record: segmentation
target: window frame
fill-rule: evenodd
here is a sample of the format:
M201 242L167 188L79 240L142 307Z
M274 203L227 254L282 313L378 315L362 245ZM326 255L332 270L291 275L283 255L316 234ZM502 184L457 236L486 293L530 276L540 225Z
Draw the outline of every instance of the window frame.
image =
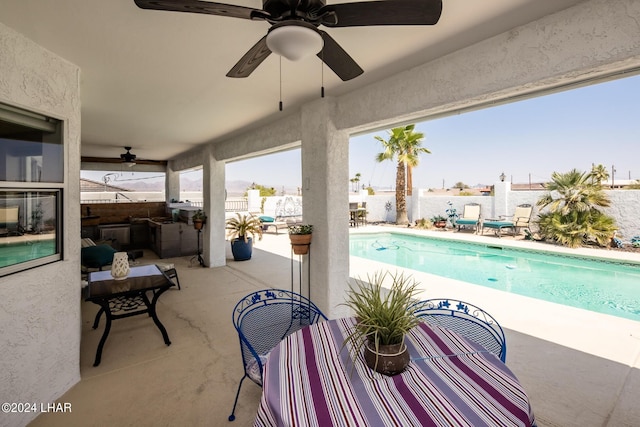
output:
M0 194L4 195L9 194L22 193L24 200L33 198L35 193L48 193L54 195L54 216L52 224L54 228L54 254L11 264L0 268L0 277L39 267L44 265L63 260L64 225L64 191L67 179L66 166L67 145L65 139L65 121L8 105L0 102L0 122L12 123L57 135L62 149L62 154L59 166L62 170L60 182L32 181L6 181L0 180ZM29 225L29 221L24 219L19 226ZM31 230L31 234L36 235L40 230ZM31 216L32 211L22 214ZM25 205L33 203L25 201ZM24 232L25 237L30 233ZM0 237L0 241L5 237Z

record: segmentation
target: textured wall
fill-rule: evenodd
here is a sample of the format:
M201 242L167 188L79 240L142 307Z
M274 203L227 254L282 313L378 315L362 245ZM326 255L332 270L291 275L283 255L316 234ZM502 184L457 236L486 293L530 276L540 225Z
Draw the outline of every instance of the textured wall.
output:
M29 402L44 403L53 402L80 379L79 364L80 330L80 279L79 142L80 123L79 72L77 67L47 51L0 23L0 102L20 107L64 120L64 134L66 150L64 200L64 260L0 279L0 402ZM0 413L0 426L24 426L37 415L33 413L15 414Z
M481 196L433 195L425 190L420 190L420 196L414 196L414 204L419 204L419 210L414 210L414 215L409 217L411 221L421 218L428 219L437 214L445 215L449 200L461 215L465 203L479 203L482 207L482 218L494 217L498 215L492 207L494 203L494 196ZM637 213L640 206L640 190L604 190L611 201L611 206L602 210L614 218L618 227L618 233L624 241L629 241L631 237L640 235L640 217ZM381 195L366 196L367 208L367 218L369 222L384 221L395 222L395 197L393 193ZM539 211L535 204L544 193L543 191L510 191L506 195L507 214L512 214L517 205L528 203L535 207L531 218L536 218Z

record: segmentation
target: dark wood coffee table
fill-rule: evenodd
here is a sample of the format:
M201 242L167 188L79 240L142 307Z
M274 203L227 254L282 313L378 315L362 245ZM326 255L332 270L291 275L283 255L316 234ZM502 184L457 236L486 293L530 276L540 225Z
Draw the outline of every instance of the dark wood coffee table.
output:
M95 303L101 307L94 320L93 329L97 329L102 313L106 315L106 325L97 349L95 360L93 366L99 366L103 348L110 331L112 320L125 318L148 313L162 334L166 345L171 345L166 329L157 317L156 306L159 297L166 291L175 285L157 265L148 265L144 266L132 267L128 276L122 280L114 280L109 271L89 272L85 300ZM149 299L148 293L151 293L151 299Z

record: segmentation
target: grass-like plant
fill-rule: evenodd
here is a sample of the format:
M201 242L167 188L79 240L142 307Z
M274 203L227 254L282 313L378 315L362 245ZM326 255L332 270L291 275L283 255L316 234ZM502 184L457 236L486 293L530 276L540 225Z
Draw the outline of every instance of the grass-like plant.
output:
M248 243L249 235L254 239L257 235L260 241L262 237L262 223L259 218L253 216L236 214L236 217L229 218L226 222L227 237L232 240L241 239Z
M367 280L356 279L354 285L350 285L345 305L352 309L357 320L357 323L344 340L352 345L350 351L353 361L357 358L364 346L369 342L369 347L377 351L381 345L402 344L407 333L421 321L415 314L420 308L420 304L416 304L419 284L410 276L406 276L402 273L392 273L386 272L375 272L372 276L367 275ZM383 288L383 284L388 276L391 281L390 289Z

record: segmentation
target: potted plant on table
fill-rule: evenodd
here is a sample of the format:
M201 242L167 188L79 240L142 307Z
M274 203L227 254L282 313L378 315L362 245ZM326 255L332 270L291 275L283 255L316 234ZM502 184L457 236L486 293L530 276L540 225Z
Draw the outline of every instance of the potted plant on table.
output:
M313 225L307 224L296 224L288 227L289 235L292 247L294 253L300 255L308 253L309 247L312 237L313 229Z
M258 241L262 239L262 223L259 218L253 216L236 214L237 217L229 218L226 222L227 237L231 239L231 247L234 260L238 261L249 260L252 254L252 250L253 238L258 237Z
M400 273L377 272L372 276L367 276L367 280L356 279L354 287L350 285L345 305L351 308L354 312L357 322L345 340L345 344L350 344L350 351L352 359L356 362L362 350L367 366L384 375L396 375L405 370L409 362L409 353L404 341L407 333L421 321L416 314L422 306L416 303L416 297L419 292L418 283L412 278ZM383 288L383 284L388 276L391 281L390 289Z
M192 214L192 221L195 229L198 230L202 229L203 225L206 221L207 217L203 210L199 209Z

